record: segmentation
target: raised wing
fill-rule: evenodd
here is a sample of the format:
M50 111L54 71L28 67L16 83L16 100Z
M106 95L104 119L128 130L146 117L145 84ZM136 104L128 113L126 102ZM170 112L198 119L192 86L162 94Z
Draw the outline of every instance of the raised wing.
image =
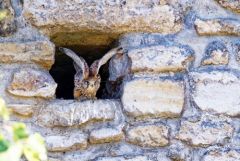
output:
M107 63L109 59L113 57L115 54L119 53L123 53L123 49L120 47L116 48L114 48L112 49L104 55L101 59L94 61L90 68L90 71L91 75L96 76L98 73L101 66Z
M128 55L129 54L123 53L119 53L115 55L114 55L110 61L109 64L109 81L114 82L118 80L123 78L125 76L130 73L131 67L131 60Z
M69 49L60 47L59 50L64 53L68 56L73 59L74 63L73 62L76 71L79 75L80 73L82 74L84 79L87 78L88 78L89 74L89 69L88 65L85 60L81 57L79 56L71 50Z

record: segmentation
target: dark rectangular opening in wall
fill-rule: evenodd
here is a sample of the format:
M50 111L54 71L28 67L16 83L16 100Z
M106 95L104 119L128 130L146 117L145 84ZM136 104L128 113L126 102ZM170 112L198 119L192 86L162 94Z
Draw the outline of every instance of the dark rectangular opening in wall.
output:
M73 99L74 80L74 76L76 72L73 65L73 60L69 57L63 53L59 51L59 47L56 47L55 62L50 71L50 73L58 85L56 93L56 97L60 99ZM73 51L77 54L85 59L89 66L96 60L101 58L107 51L111 49L111 47L109 46L83 46L77 45L75 46L63 46L65 47L72 50ZM107 80L109 76L108 69L108 63L104 65L103 65L100 70L101 80L101 84L100 88L97 93L97 98L106 98L105 93L104 95L105 89L104 90L105 86Z

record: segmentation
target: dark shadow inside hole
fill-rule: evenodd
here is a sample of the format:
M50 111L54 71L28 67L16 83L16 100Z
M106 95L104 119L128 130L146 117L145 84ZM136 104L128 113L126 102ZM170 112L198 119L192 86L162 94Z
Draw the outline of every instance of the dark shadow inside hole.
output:
M67 56L65 54L60 52L57 46L56 50L55 59L55 63L52 67L50 71L50 73L58 85L56 92L56 97L60 99L73 99L74 79L75 72L76 72L73 65L73 60ZM111 49L110 46L63 46L72 50L77 54L85 59L89 66L96 60L101 58L107 51ZM104 99L105 97L105 85L107 80L109 76L108 69L108 63L104 65L103 65L100 70L101 80L101 84L100 88L97 93L97 98Z

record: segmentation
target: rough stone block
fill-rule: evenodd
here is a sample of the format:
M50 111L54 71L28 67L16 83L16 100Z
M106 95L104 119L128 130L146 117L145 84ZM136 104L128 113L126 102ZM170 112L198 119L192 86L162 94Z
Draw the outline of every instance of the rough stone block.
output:
M192 155L193 153L191 149L192 148L190 148L182 143L177 143L173 141L172 141L170 146L169 147L167 154L168 157L171 158L172 161L192 161L193 159L193 155Z
M20 41L12 42L0 42L0 54L1 60L0 58L0 63L8 63L6 64L14 63L27 64L31 64L35 63L49 70L54 63L55 47L50 41L45 40L39 40L39 41L19 42Z
M14 112L20 115L25 116L31 116L33 114L34 110L34 105L26 104L8 104L7 107L11 109Z
M214 19L206 20L196 19L195 23L195 27L197 32L200 36L206 36L204 35L211 36L221 35L234 36L240 36L240 23L238 20L222 19Z
M121 106L119 102L114 100L89 100L81 102L80 101L66 100L55 100L45 105L40 111L38 115L37 122L37 124L44 126L50 127L59 126L68 126L81 125L85 124L89 122L100 121L106 121L113 120L115 117L115 113L116 107L121 108Z
M239 64L240 62L240 40L233 42L233 51L235 54L236 59Z
M28 97L34 97L51 98L55 96L55 92L57 87L57 85L53 79L50 74L44 71L28 68L23 68L14 73L13 78L10 84L7 89L8 92L12 94L17 96Z
M29 0L24 3L24 16L31 24L51 36L57 33L76 33L73 35L64 37L64 39L59 39L63 45L65 43L72 44L76 42L77 33L88 33L95 32L99 33L96 38L91 37L92 33L88 35L77 37L84 40L82 43L92 43L92 45L99 41L104 41L108 44L111 42L114 35L122 33L135 32L156 32L166 34L179 32L182 28L182 7L176 8L166 3L151 0L149 1L142 0L114 1L109 0L103 1L95 0L91 1L85 0L62 1L54 0L50 3L46 0L41 1ZM55 37L56 41L59 38ZM70 40L66 38L71 37Z
M184 103L184 85L182 80L174 80L174 78L156 77L139 77L125 83L123 90L122 100L123 106L124 111L126 112L128 116L135 117L151 117L155 118L162 117L166 118L167 117L176 117L180 116Z
M158 46L153 46L141 48L134 49L129 51L128 55L131 60L131 71L134 72L151 72L155 73L164 72L174 72L183 71L187 69L189 64L194 60L193 51L189 48L191 47L181 46L172 46L156 45Z
M128 157L121 156L123 157L119 156L121 157L101 157L95 160L98 161L153 161L153 159L150 159L146 156L126 156Z
M60 159L56 158L48 157L48 160L51 161L63 161Z
M240 13L240 1L238 0L216 0L222 7L226 8L235 12Z
M210 112L211 111L222 114L226 114L232 116L236 116L240 114L240 103L239 99L240 95L240 82L239 73L238 71L224 70L213 70L208 69L204 70L201 70L193 72L190 73L190 78L192 91L191 96L192 94L192 98L195 103L201 110Z
M169 141L168 142L169 134L169 129L167 126L163 125L159 124L161 125L140 125L128 128L126 131L126 138L127 142L144 147L160 147L168 145Z
M230 120L228 118L215 116L211 115L203 115L200 121L194 122L186 121L182 121L181 124L179 132L176 137L176 138L189 144L189 145L198 146L202 146L204 147L216 144L225 144L232 137L234 130L233 126L230 124Z
M229 61L229 52L226 47L225 44L219 41L214 41L210 43L209 43L206 49L204 58L203 59L201 63L203 65L227 65Z
M124 136L123 132L121 130L113 128L100 128L102 129L98 129L91 131L89 138L90 143L95 144L100 144L104 143L117 142L122 140Z
M87 147L87 136L84 134L80 132L76 132L70 133L68 132L64 134L59 134L50 136L46 136L45 138L47 149L48 151L57 152L64 152L72 150L86 149Z
M202 156L202 161L240 161L240 154L239 149L237 149L231 148L233 149L227 148L215 148L217 149L209 150L205 153L206 154Z

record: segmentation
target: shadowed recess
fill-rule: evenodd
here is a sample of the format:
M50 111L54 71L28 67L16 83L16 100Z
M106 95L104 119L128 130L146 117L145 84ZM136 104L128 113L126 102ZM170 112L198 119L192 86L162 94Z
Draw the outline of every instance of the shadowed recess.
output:
M50 71L50 73L58 85L56 93L56 97L60 99L73 99L74 79L75 72L76 72L73 65L73 60L63 53L61 53L56 46L55 62ZM101 58L106 52L112 48L109 46L84 46L78 45L76 46L62 46L72 50L77 54L85 59L89 66L96 60ZM108 63L101 67L100 72L99 72L101 76L101 86L97 94L97 98L104 98L104 91L105 85L109 75L108 70Z

